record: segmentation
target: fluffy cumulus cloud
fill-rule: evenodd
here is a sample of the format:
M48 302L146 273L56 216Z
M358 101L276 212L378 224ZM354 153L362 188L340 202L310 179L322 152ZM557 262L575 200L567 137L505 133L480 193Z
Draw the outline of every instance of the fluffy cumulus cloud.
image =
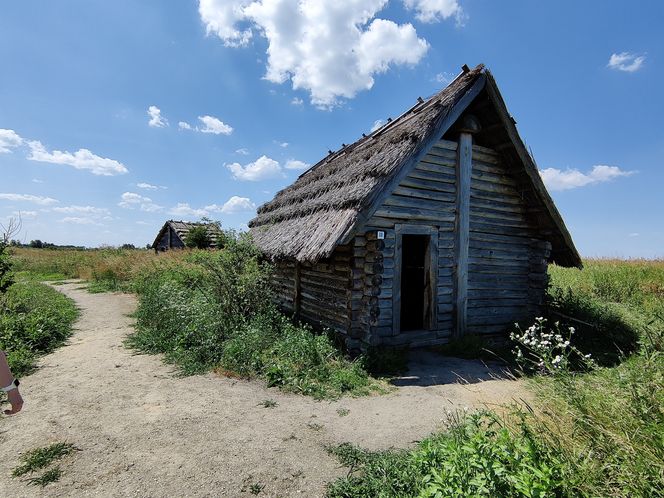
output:
M298 170L302 170L306 169L310 167L310 164L307 163L302 161L291 159L289 159L284 165L285 169Z
M267 40L267 65L265 79L280 84L290 80L294 89L304 89L310 93L312 103L320 107L332 107L342 98L353 98L358 91L372 88L375 74L387 71L392 65L417 64L427 52L429 45L424 39L418 37L415 28L409 23L400 24L375 17L388 0L339 0L335 2L323 2L315 0L199 0L199 12L208 32L217 36L228 46L246 45L255 31Z
M26 202L30 202L36 204L45 206L55 204L59 202L58 200L48 197L37 196L28 194L4 193L0 193L0 199L11 201Z
M462 9L457 0L403 0L404 5L407 9L414 10L416 14L416 18L420 21L426 23L432 23L454 17L458 23L462 23L464 18L464 14Z
M629 176L635 173L635 171L625 171L616 166L596 165L587 174L575 169L562 170L554 168L541 169L540 174L545 184L549 190L556 191L567 190L599 183L607 182L619 177Z
M243 166L237 162L225 165L231 172L234 179L244 181L257 181L281 177L284 177L283 172L279 162L264 155L255 161Z
M233 133L233 128L216 117L208 115L207 115L197 117L203 126L197 126L195 127L184 121L180 121L178 124L180 130L190 130L203 133L219 135L229 135Z
M199 131L202 133L209 133L218 135L220 134L229 135L233 132L233 128L215 117L207 115L203 116L199 116L198 118L202 123L204 127L197 127L197 131Z
M224 214L232 214L255 211L256 205L249 198L245 197L236 196L232 196L228 201L224 203L218 211Z
M18 147L23 144L23 140L14 130L8 129L0 129L0 153L7 153L12 152L12 150Z
M52 153L47 151L40 141L30 141L28 144L30 148L29 160L72 166L77 169L90 171L92 174L104 176L111 176L128 173L127 168L121 163L115 160L98 156L94 154L88 149L80 149L73 153L54 150Z
M175 216L183 218L201 218L206 216L210 213L205 209L199 209L193 208L187 203L178 203L177 205L169 210L169 214Z
M237 0L199 0L199 13L206 26L208 34L214 34L221 38L226 46L236 47L246 45L252 37L252 32L249 26L244 27L240 27L239 24L245 21L246 17L243 11L246 6L250 4L252 0L239 1Z
M162 128L168 126L168 120L161 115L161 111L157 106L151 105L148 109L147 113L150 118L148 124L152 127Z
M643 65L645 61L645 55L639 55L627 52L622 52L620 53L613 53L610 58L607 67L616 70L626 72L634 72L640 69Z
M121 200L117 205L126 209L133 209L137 208L146 212L158 212L163 211L163 207L154 203L151 198L132 192L126 192L121 195Z

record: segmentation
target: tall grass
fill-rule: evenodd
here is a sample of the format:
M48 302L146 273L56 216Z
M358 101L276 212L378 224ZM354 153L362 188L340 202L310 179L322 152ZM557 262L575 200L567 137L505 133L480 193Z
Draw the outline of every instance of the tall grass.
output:
M34 370L36 361L39 356L50 352L62 344L71 333L72 325L79 313L73 302L62 294L48 286L34 281L14 283L4 295L0 296L0 349L8 351L7 358L13 373L17 376L25 375Z
M600 357L600 365L589 372L562 370L553 375L532 377L527 384L536 394L535 410L518 409L501 417L488 413L456 418L448 431L432 436L413 449L372 453L345 445L332 450L350 468L348 476L330 484L327 496L340 497L467 496L664 497L664 294L664 261L587 260L582 271L551 266L550 302L557 319L573 318L579 348Z
M123 290L130 290L133 283L144 269L166 261L181 261L191 254L191 250L173 251L157 254L150 250L130 249L105 249L91 250L12 248L12 257L15 270L20 277L43 280L54 280L72 278L82 279L90 282L90 291L97 292Z

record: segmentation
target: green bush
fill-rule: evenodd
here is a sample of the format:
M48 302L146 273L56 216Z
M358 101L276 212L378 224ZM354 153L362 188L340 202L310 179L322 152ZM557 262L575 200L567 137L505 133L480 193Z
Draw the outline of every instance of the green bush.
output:
M192 228L187 234L184 241L186 246L190 248L204 249L210 247L212 244L212 240L208 233L206 225L199 225Z
M236 237L227 234L224 248L214 252L192 252L184 262L158 264L145 270L134 286L140 298L136 314L138 331L128 339L128 344L140 350L152 353L164 353L167 361L177 364L185 375L215 368L241 376L264 378L269 385L320 398L337 396L343 393L363 394L377 387L358 361L352 362L343 357L328 334L315 334L310 328L294 324L275 309L269 283L270 265L262 261L259 253L246 236Z
M424 440L413 450L394 450L375 452L364 451L347 444L330 450L343 464L351 468L349 476L333 482L328 489L328 497L450 497L498 496L503 497L562 496L565 488L566 467L558 458L554 450L540 443L537 436L525 422L525 415L516 428L509 429L491 412L480 412L466 417L457 417L447 431Z
M8 351L8 361L15 375L20 376L25 375L34 369L34 364L37 357L50 352L63 343L70 334L72 325L79 313L72 301L57 291L46 285L31 281L15 283L4 296L4 302L0 304L0 349Z

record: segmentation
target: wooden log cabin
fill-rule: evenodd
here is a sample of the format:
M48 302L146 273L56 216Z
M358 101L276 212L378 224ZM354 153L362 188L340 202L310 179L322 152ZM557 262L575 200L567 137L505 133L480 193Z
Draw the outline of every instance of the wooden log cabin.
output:
M532 319L540 310L547 286L547 263L581 267L580 256L520 136L490 72L481 65L471 70L467 66L446 88L426 101L419 98L414 107L370 134L324 158L260 208L250 227L256 244L275 262L274 284L279 307L311 323L333 329L342 336L350 349L364 349L369 345L418 346L440 344L465 334L501 335L516 321Z
M158 233L152 245L155 252L161 252L172 249L181 249L186 247L186 239L188 234L191 229L200 226L205 226L209 238L213 246L217 244L217 240L221 233L220 227L213 223L203 223L168 220L164 224Z

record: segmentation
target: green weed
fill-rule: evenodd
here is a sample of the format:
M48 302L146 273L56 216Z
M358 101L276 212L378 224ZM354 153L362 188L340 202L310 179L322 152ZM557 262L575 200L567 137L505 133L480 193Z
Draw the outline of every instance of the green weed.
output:
M21 456L21 464L12 470L12 474L15 478L26 474L46 467L55 461L73 452L75 449L73 445L68 443L58 442L43 448L39 448L29 451Z
M52 468L46 471L41 475L37 477L28 478L27 483L30 485L32 485L44 487L51 483L59 481L63 473L59 465Z

